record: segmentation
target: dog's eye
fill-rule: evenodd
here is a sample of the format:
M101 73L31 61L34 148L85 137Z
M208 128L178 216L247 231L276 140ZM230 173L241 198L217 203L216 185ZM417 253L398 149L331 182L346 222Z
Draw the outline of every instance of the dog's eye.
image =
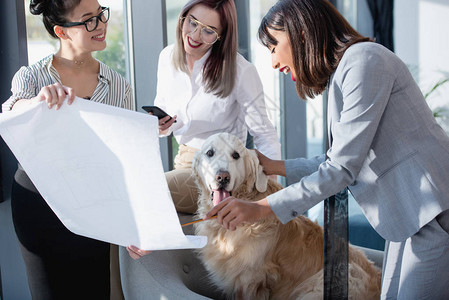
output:
M212 157L214 155L214 151L212 150L208 150L206 153L206 154L208 157Z
M232 157L236 160L240 158L240 156L238 152L234 152L232 155Z

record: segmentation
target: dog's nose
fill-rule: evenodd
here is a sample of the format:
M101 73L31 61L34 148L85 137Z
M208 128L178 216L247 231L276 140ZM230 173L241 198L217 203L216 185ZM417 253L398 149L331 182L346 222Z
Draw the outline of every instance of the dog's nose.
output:
M218 171L215 177L217 184L218 182L220 186L224 186L228 184L230 180L230 176L229 172L225 171Z

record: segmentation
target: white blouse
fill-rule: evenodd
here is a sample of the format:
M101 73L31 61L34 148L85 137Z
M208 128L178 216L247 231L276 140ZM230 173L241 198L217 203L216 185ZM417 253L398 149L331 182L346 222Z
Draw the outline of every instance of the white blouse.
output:
M248 132L253 136L255 147L265 155L273 159L281 159L280 143L273 125L268 118L266 109L262 84L255 67L239 54L237 56L236 82L233 90L230 95L225 98L221 98L211 93L206 93L203 86L202 73L203 66L210 53L210 51L194 64L191 77L187 74L174 68L172 61L173 45L169 45L160 53L158 71L157 93L154 103L172 116L177 115L177 122L172 125L167 135L173 132L178 143L187 145L194 148L200 149L205 139L216 133L227 132L236 136L245 144Z

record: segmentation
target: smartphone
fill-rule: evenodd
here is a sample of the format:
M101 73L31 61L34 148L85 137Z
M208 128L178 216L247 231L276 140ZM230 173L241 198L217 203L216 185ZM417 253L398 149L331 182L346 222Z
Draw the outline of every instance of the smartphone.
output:
M152 113L153 115L158 117L158 119L165 118L163 117L169 116L165 111L160 108L156 106L142 106L142 109L149 113ZM171 115L169 120L173 119L172 118ZM174 122L176 123L177 121L175 120Z

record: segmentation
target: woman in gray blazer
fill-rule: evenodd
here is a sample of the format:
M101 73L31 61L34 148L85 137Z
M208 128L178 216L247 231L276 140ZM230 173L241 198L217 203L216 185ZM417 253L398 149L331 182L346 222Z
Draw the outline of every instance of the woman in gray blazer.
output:
M265 16L259 28L259 40L271 50L273 68L292 75L299 98L313 97L328 88L328 138L330 147L325 155L309 159L301 158L276 162L258 154L266 174L275 174L285 176L296 183L258 202L248 203L231 197L222 202L209 212L208 217L218 214L217 220L226 228L233 230L243 222L254 222L274 214L285 224L321 201L348 186L352 194L371 224L380 235L388 241L384 263L382 291L382 299L441 299L449 296L449 138L435 120L421 92L404 63L393 52L359 35L327 0L280 0Z

